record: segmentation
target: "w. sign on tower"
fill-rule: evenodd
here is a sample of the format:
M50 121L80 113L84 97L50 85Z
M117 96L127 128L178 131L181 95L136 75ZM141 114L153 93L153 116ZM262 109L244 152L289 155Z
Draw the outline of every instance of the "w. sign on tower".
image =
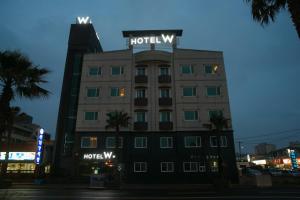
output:
M78 24L91 24L92 22L89 16L85 16L87 17L77 17L76 22Z

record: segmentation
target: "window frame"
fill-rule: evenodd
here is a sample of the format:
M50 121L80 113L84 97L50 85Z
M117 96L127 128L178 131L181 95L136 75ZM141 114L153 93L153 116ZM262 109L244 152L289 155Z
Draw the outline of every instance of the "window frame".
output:
M89 98L98 98L100 95L100 88L98 87L86 87L86 97ZM89 92L89 90L91 90L92 89L96 89L96 96L88 96Z
M98 66L89 66L88 69L88 73L87 73L89 77L95 77L103 75L102 74L102 67L100 66L96 67ZM97 73L95 74L91 74L91 69L97 69Z
M111 75L113 76L117 76L125 74L124 73L124 67L122 66L111 66ZM118 74L114 74L113 72L114 70L113 69L115 68L119 68L119 73Z
M183 172L193 173L197 173L198 171L198 162L183 162ZM186 170L185 165L185 164L189 164L189 166L190 170ZM192 164L195 164L196 168L195 170L192 170Z
M146 173L147 171L147 162L134 162L134 172L137 173ZM144 170L140 170L142 169L141 165L142 166L143 163L144 165ZM138 164L140 169L138 170L137 171L137 166L136 165Z
M173 137L169 136L164 136L160 137L160 148L163 149L169 149L173 148L174 143L173 142ZM168 144L167 146L163 146L162 143L163 145L162 140L165 139L167 140L167 144ZM172 145L169 145L169 138L170 140L171 138L170 142L171 140L170 144Z
M147 137L145 136L137 136L139 137L135 137L134 140L134 148L141 149L146 149L147 147ZM137 146L137 140L140 139L145 139L144 142L145 143L144 146Z
M216 148L217 146L218 148L218 137L216 136L210 136L210 147ZM216 138L216 145L213 145L212 142L212 138Z
M187 148L198 148L202 147L202 140L201 136L195 136L191 135L193 136L184 136L184 147ZM188 138L195 138L195 146L189 145L187 142ZM200 144L197 143L200 141Z
M174 162L170 162L164 161L165 162L160 162L160 172L163 173L173 173L175 171L174 168ZM163 170L163 165L166 164L166 170ZM170 165L171 167L170 171L169 169L169 164L172 164Z
M172 122L172 111L159 111L159 122ZM164 121L162 120L163 116L162 118L162 113L168 113L169 115L168 119L169 117L169 120L168 121Z
M199 119L199 112L196 110L191 111L193 110L185 110L184 112L183 110L184 117L184 121L198 121ZM193 112L194 114L194 119L186 119L186 112Z
M193 86L186 86L182 87L182 96L185 97L196 97L197 95L197 87ZM185 90L186 89L192 89L192 95L188 95L190 96L185 95L184 89Z
M98 147L98 138L97 137L89 136L85 136L81 137L81 139L80 148L84 149L93 148L94 149ZM90 144L90 146L86 147L88 146L83 146L83 141L84 139L88 139ZM93 142L91 141L93 138L96 139L95 146L92 146Z
M221 86L206 86L206 96L209 97L216 97L221 96ZM208 88L214 88L216 93L214 95L210 95L208 90L210 89Z
M135 122L147 122L147 111L135 111ZM138 118L138 113L143 113L144 115L144 121L139 121Z
M98 119L99 114L98 111L84 111L84 121L97 121ZM86 118L87 114L88 113L93 113L94 114L93 117L95 119L88 119Z
M194 74L194 65L190 64L181 64L180 66L180 70L181 74L185 74L186 75L190 74ZM184 68L187 67L188 71L189 72L184 72Z
M108 143L108 139L114 139L115 140L117 137L117 136L107 136L105 139L105 148L111 149L115 149L116 148L115 143L114 141L114 144L115 145L109 146ZM118 136L119 141L119 146L117 147L121 149L122 147L123 149L123 137L119 137Z

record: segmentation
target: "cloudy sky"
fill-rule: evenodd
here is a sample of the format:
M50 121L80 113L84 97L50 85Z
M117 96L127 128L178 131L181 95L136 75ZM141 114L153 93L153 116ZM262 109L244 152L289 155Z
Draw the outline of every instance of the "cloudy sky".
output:
M283 10L278 16L276 22L264 28L252 20L249 6L242 0L232 0L228 1L212 0L114 0L107 1L95 0L84 1L74 0L54 0L50 1L32 0L0 0L0 50L19 50L28 56L35 64L49 68L52 72L47 78L50 82L44 86L53 93L48 99L29 101L24 99L15 101L23 110L34 117L34 122L41 125L54 136L67 47L70 24L75 22L76 16L90 16L96 30L99 34L101 43L104 50L114 50L126 48L126 43L121 34L121 30L150 29L183 29L183 35L179 47L207 50L216 50L223 51L224 55L229 89L232 117L236 141L243 141L244 151L252 151L253 145L260 142L266 142L273 143L280 147L288 145L288 141L300 139L300 77L300 41L292 24L288 12Z

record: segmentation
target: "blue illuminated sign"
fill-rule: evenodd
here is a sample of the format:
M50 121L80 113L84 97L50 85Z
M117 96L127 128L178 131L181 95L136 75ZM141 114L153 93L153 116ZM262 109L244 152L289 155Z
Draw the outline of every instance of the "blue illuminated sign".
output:
M290 150L290 156L293 170L294 169L298 169L297 156L295 150Z
M41 159L42 149L43 139L44 133L44 129L41 128L38 135L37 143L37 147L35 159L35 163L38 165L40 164L42 157Z

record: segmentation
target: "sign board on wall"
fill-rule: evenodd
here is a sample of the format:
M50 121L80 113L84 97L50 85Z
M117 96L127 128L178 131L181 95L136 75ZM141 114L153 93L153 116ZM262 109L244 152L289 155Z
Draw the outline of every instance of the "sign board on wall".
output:
M9 152L9 155L8 160L13 161L33 161L35 158L35 152ZM0 160L5 160L5 158L6 152L0 152Z

